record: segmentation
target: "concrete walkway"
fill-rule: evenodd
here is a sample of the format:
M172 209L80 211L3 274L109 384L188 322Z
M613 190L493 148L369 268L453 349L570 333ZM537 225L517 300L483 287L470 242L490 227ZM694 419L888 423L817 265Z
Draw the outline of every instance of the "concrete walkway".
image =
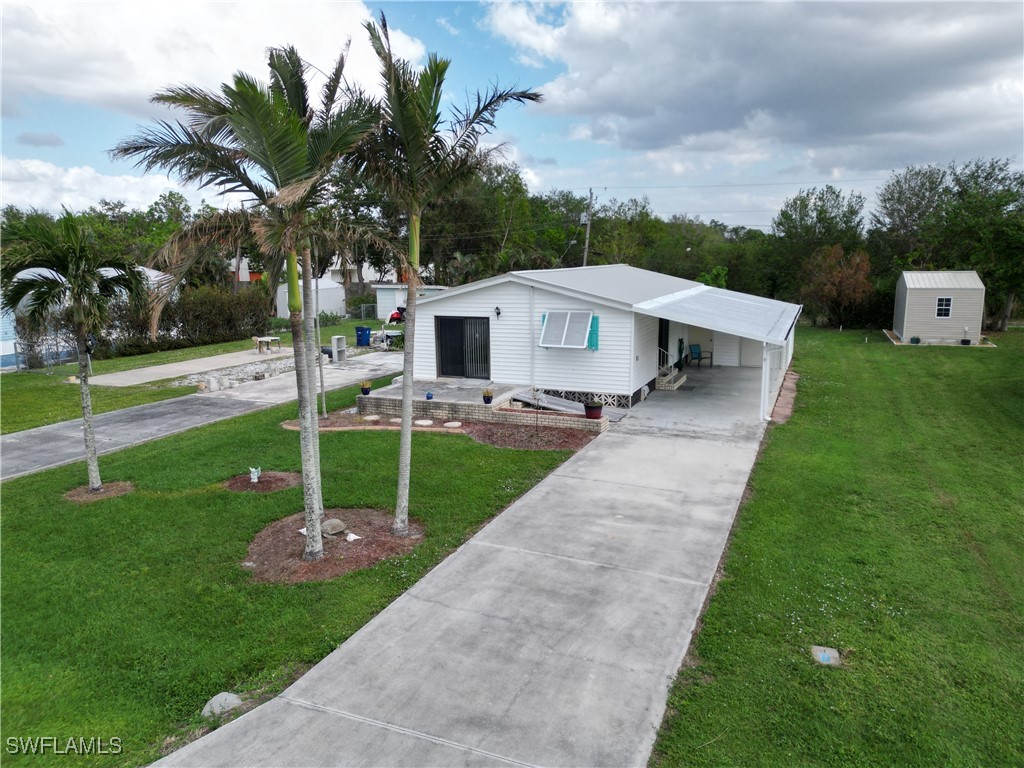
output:
M94 416L94 425L99 453L104 454L210 423L296 400L297 385L294 371L258 381L248 382L227 390L194 394ZM0 436L0 480L6 480L84 459L84 444L81 419ZM402 365L402 354L379 352L353 357L339 367L324 366L325 389L331 390L354 385L361 381L400 372ZM252 353L232 353L171 366L191 366L194 370L163 375L170 366L154 367L163 369L156 378L131 381L138 383L224 368L224 359L242 355L253 358Z
M131 386L169 379L183 378L188 375L292 357L294 352L289 346L279 351L275 349L272 353L257 354L254 350L249 350L199 358L172 363L133 369L114 373L97 375L90 377L91 384L103 386Z
M281 695L158 762L159 766L645 766L663 715L670 684L682 660L718 564L764 430L754 407L748 420L720 414L757 393L740 378L708 376L705 384L687 392L658 392L536 486Z

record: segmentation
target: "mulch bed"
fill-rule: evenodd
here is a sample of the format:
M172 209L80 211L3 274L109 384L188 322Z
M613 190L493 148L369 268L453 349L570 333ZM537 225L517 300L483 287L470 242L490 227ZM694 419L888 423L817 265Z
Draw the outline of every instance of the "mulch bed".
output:
M298 531L305 527L304 513L300 512L272 523L257 534L250 545L243 567L251 572L255 581L291 584L332 579L351 571L367 568L382 560L405 554L411 551L423 540L423 526L413 520L409 519L409 535L404 537L393 536L390 531L393 514L385 509L326 509L324 519L340 519L348 529L362 538L349 543L344 534L323 537L324 557L319 561L307 562L302 559L305 548L305 536Z
M133 492L135 488L132 483L125 481L104 483L100 491L93 491L87 486L81 486L71 490L64 494L64 498L70 501L78 503L89 503L105 499L117 497Z
M595 433L569 428L488 423L463 422L459 428L445 428L442 421L435 419L435 425L430 427L414 427L414 431L428 431L467 434L478 442L499 447L533 450L580 450L596 437ZM367 421L358 413L335 411L320 419L319 426L321 431L367 430L398 430L400 425L390 423L386 416L377 421ZM298 421L283 423L286 428L298 429Z
M267 493L301 485L302 481L302 473L292 472L263 471L260 475L257 483L252 483L248 473L233 477L223 483L224 487L233 491L244 492Z

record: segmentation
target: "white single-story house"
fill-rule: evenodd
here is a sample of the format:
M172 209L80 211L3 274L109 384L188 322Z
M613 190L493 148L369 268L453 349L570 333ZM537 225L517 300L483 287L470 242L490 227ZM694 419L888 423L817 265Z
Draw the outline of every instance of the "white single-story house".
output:
M376 318L385 322L390 318L391 314L397 310L399 306L407 306L408 283L378 283L371 286L376 296ZM447 290L447 286L427 285L420 285L418 294L420 298Z
M979 344L984 316L985 300L985 287L976 271L904 271L899 278L896 289L893 328L895 334L905 343L915 337L925 343L962 343L963 338L969 340L971 345Z
M314 282L314 306L318 307L318 312L326 312L338 314L344 317L346 313L345 294L344 288L341 284L326 278L322 278ZM288 283L284 283L278 286L276 300L278 317L283 318L289 317L288 300ZM301 291L303 281L299 279L299 286Z
M629 407L645 397L660 376L689 362L690 345L700 344L702 353L712 353L714 366L738 366L762 369L760 413L767 420L793 355L794 333L802 306L727 290L625 265L620 264L562 269L519 271L459 286L417 301L414 378L421 381L456 376L531 387L571 400L601 399L605 404Z

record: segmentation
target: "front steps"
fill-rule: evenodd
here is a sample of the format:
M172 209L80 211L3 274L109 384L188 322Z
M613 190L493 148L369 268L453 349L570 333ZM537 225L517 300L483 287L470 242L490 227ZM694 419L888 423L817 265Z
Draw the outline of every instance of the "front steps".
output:
M655 390L677 390L686 382L687 378L686 374L681 370L673 369L656 377L655 384Z

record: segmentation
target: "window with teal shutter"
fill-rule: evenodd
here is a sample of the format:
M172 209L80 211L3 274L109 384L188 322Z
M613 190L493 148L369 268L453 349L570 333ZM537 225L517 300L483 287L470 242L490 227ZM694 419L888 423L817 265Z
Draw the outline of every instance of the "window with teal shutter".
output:
M599 324L599 318L596 314L592 316L590 328L587 341L587 348L594 351L598 350Z

